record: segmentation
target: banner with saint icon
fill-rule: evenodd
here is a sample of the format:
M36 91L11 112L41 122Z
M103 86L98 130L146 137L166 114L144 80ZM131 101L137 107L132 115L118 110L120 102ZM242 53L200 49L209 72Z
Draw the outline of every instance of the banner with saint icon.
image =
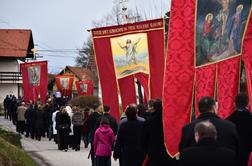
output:
M118 95L121 97L123 110L125 110L126 106L131 103L136 103L136 99L135 80L138 80L143 88L147 99L151 99L162 98L162 89L164 73L165 46L164 35L164 28L165 24L163 19L156 19L145 21L115 26L105 27L92 29L92 34L97 66L101 85L102 96L103 104L110 105L112 115L119 120L120 116L119 101Z
M62 96L69 97L73 96L72 95L72 89L74 76L72 75L57 75L55 78L56 85L58 90L61 92Z
M196 49L196 67L209 64L224 60L241 54L244 35L245 34L249 16L250 16L251 4L251 0L197 0L196 25L196 41L195 45Z
M218 101L218 108L217 113L220 118L225 119L235 110L235 96L239 93L241 64L242 59L245 65L245 69L252 65L251 50L251 43L252 33L247 33L251 28L248 23L248 20L251 19L251 8L252 0L196 0L192 1L182 0L171 0L171 6L168 39L168 45L163 90L163 108L164 139L165 145L170 156L174 157L178 155L179 148L179 144L181 137L181 130L183 126L191 121L194 109L197 117L198 113L198 101L204 96L210 96Z
M76 81L75 84L76 82L76 86L78 93L78 95L89 96L93 95L93 81L91 80L83 80L81 81Z
M21 64L22 75L23 81L23 86L24 98L25 102L29 102L30 101L35 102L40 98L42 102L46 102L47 86L48 75L47 66L47 61L40 61L38 62L33 62L25 63Z

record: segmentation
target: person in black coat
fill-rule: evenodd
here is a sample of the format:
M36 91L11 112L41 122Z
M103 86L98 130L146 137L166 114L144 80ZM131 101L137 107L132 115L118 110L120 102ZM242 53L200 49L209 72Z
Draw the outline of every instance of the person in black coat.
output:
M14 125L16 125L17 121L17 109L18 105L17 100L15 96L13 96L11 102L10 101L10 106L11 118Z
M94 112L90 114L89 118L88 119L89 136L89 140L91 147L90 153L91 155L92 165L95 165L95 159L94 148L93 143L94 135L96 130L96 126L97 120L100 116L101 118L101 114L99 113L100 109L99 111L99 106L98 104L94 104L93 108L94 110Z
M234 123L224 120L220 119L216 114L216 110L215 101L210 97L204 97L199 101L198 105L200 114L198 118L194 121L187 125L182 128L182 135L181 140L179 145L179 149L180 151L195 144L196 143L194 139L194 128L196 124L202 121L209 120L216 127L218 136L217 137L218 142L223 146L235 151L238 156L239 148L239 139L236 127Z
M249 100L248 96L244 93L240 93L236 98L236 111L230 115L227 119L235 124L237 128L240 140L240 147L239 162L239 166L247 166L248 164L249 157L252 150L252 116L248 109Z
M71 124L71 120L69 115L68 114L66 109L64 107L61 112L57 114L56 123L56 127L58 134L58 142L59 150L65 150L67 153L68 147L68 141L69 133L71 130L70 128Z
M162 101L158 99L154 101L153 106L154 112L153 112L151 117L145 122L144 131L144 135L143 139L144 145L145 150L148 156L148 166L175 166L177 163L177 161L169 156L164 145L164 136L163 132L162 115Z
M201 121L195 125L194 131L196 144L190 147L183 149L180 154L180 161L179 165L182 166L235 166L236 159L236 155L235 152L230 149L223 147L220 146L216 139L217 139L217 132L215 126L209 121Z
M116 119L110 115L110 108L109 106L105 106L103 107L104 111L103 115L98 118L96 124L96 128L95 130L99 128L101 120L103 117L107 118L109 121L110 127L113 131L115 136L116 134L117 136L118 126Z
M36 111L34 119L35 129L35 135L36 140L40 141L41 139L42 134L43 136L45 126L46 124L46 115L43 109L43 107L41 104L39 107L38 105L38 110Z
M30 103L29 107L25 113L25 125L26 133L25 137L29 137L32 132L32 116L34 111L35 113L35 110L33 108L33 104Z
M128 120L120 126L117 136L117 139L115 144L114 153L113 155L114 159L118 159L120 157L122 166L141 166L145 156L145 154L142 143L144 122L138 120L136 114L137 114L137 110L136 105L131 104L127 107L125 112Z

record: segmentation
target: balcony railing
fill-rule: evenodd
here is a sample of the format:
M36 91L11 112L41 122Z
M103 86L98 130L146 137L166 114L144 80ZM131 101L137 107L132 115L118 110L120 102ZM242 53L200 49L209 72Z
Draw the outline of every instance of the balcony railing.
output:
M22 81L22 76L21 72L0 72L0 83L21 83Z

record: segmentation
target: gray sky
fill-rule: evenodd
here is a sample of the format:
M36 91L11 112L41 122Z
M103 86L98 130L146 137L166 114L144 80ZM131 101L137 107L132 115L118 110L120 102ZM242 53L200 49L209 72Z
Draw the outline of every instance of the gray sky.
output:
M73 51L79 47L80 49L90 33L85 30L92 28L92 21L101 19L112 10L114 0L0 0L0 28L14 29L31 29L33 33L33 38L37 48L40 50L64 50L64 52L47 52L43 53L43 57L38 60L48 60L49 64L49 71L54 73L65 67L67 65L73 66L75 63L74 58L78 55ZM133 10L138 9L140 13L146 15L150 18L158 18L170 9L170 0L129 0L128 8Z

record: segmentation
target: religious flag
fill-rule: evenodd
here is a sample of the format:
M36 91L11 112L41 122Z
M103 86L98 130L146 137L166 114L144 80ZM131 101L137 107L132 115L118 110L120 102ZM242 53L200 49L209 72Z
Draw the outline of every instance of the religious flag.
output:
M246 79L247 87L248 97L249 95L250 111L252 112L252 79L252 48L251 50L252 42L252 17L250 17L250 18L247 29L243 44L242 56L244 63L245 67Z
M23 82L23 87L24 101L27 102L31 101L34 102L38 102L36 101L40 98L43 104L44 103L46 102L47 88L48 80L48 76L47 61L38 61L36 62L23 63L22 62L21 67Z
M163 94L163 105L164 110L163 115L164 135L165 145L169 154L173 157L178 154L178 147L180 140L182 127L190 122L192 113L192 108L196 107L196 115L198 115L197 108L199 99L203 96L213 96L218 102L218 114L221 118L225 118L231 114L235 109L235 98L239 91L241 55L243 53L243 41L251 11L251 0L188 0L172 0L171 4L170 21L168 37L168 50L167 55Z
M138 79L140 83L144 88L146 98L162 98L162 89L164 70L164 20L162 19L153 20L116 26L93 29L92 32L97 66L101 85L103 104L105 105L109 105L111 109L111 114L118 119L120 118L118 93L120 94L123 108L123 111L127 105L131 103L136 103L136 93L134 80Z
M75 84L76 82L76 86L78 93L78 95L89 96L93 95L93 81L91 80L83 80L81 81L76 81Z
M59 91L61 92L62 96L66 96L71 97L72 95L72 88L74 76L70 75L58 75L55 77L56 83L56 85Z

